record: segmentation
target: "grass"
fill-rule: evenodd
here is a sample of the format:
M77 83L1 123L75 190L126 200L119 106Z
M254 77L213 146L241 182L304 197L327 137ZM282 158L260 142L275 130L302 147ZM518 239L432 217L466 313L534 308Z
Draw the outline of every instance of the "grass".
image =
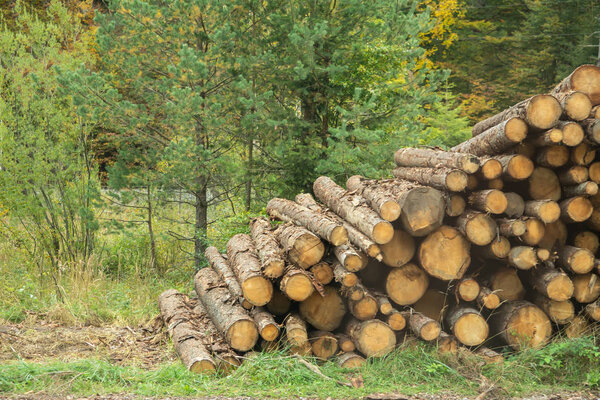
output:
M545 349L528 351L508 357L504 364L484 365L479 358L469 354L454 356L440 356L432 348L422 344L396 351L386 357L371 360L359 371L343 370L331 361L320 365L321 372L330 379L324 378L311 371L293 357L280 353L261 353L250 359L230 375L196 375L189 372L179 363L160 365L156 370L147 370L133 366L129 367L117 366L102 360L83 360L69 363L53 362L42 364L16 362L0 366L0 393L22 394L40 392L54 394L72 393L78 395L128 393L143 396L208 396L217 395L263 397L280 397L307 396L323 398L354 398L380 392L400 392L407 395L422 393L436 394L475 395L483 389L493 387L497 394L505 396L521 396L533 393L550 393L578 391L597 386L600 373L599 349L591 338L555 342ZM363 384L350 387L338 384L352 382Z

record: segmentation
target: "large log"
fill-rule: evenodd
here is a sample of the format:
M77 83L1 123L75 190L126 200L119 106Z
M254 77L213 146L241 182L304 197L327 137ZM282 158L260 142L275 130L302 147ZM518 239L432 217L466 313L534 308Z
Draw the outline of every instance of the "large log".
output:
M354 192L363 197L372 208L385 220L390 221L394 221L400 217L402 211L400 206L397 201L396 197L383 186L376 184L378 183L373 184L368 180L358 175L349 177L346 183L347 189Z
M457 229L447 226L442 226L435 231L429 234L420 244L418 253L421 266L432 276L442 280L448 280L459 279L463 276L470 264L471 259L470 254L470 244L465 238Z
M340 224L331 220L324 215L313 211L293 201L279 198L273 198L267 203L266 212L271 216L283 221L290 222L303 227L335 246L342 245L348 241L347 232L345 228Z
M287 314L291 307L291 302L289 298L282 293L278 289L274 289L273 296L269 302L266 306L269 312L270 312L274 315L279 317L283 316Z
M508 118L507 120L489 128L472 138L450 149L455 152L468 153L478 156L494 155L503 153L518 143L522 142L527 137L528 127L524 120L520 118Z
M577 91L566 91L560 92L553 93L556 98L560 102L563 109L563 119L570 119L574 121L580 121L589 117L592 108L592 104L589 97L585 93Z
M208 314L216 327L223 336L228 344L234 349L240 351L248 351L255 345L258 339L259 333L255 322L239 304L231 301L232 296L228 289L224 286L217 273L213 270L209 268L203 268L197 272L194 281L196 291Z
M387 295L396 303L400 305L409 305L418 301L426 291L429 284L429 279L424 270L412 263L408 263L398 268L391 269L386 278L385 286Z
M589 98L592 105L600 104L600 67L593 65L583 65L576 68L570 75L565 78L552 90L552 94L557 95L563 92L578 91L586 94Z
M341 223L346 229L350 243L357 247L369 256L377 259L381 261L382 258L379 246L372 240L349 223L334 213L321 207L310 194L305 193L296 195L295 200L298 203L314 211L325 214L330 218Z
M492 242L492 241L497 235L497 226L494 220L487 214L471 210L467 210L456 220L456 225L460 232L472 243L480 246L484 246Z
M317 292L315 292L307 299L300 303L299 308L300 315L310 324L318 330L329 331L333 331L339 327L346 312L346 308L342 298L334 287L328 286L324 288L324 296Z
M538 244L539 247L548 249L549 250L553 250L561 247L565 245L567 240L567 228L565 223L560 220L545 225L544 234L543 238Z
M506 120L517 117L523 119L529 127L538 130L546 130L554 126L558 121L562 113L562 108L557 99L550 95L537 95L520 102L513 106L485 120L481 121L473 126L472 131L473 136L476 136Z
M519 194L512 192L504 193L507 200L507 207L504 212L508 217L513 218L517 218L522 216L524 212L525 207L525 203L523 199Z
M311 345L308 339L308 334L306 324L298 314L289 314L285 322L286 340L289 347L289 351L293 354L297 354L303 356L311 355L312 351Z
M600 162L597 161L590 164L588 170L589 180L590 180L598 184L600 183ZM583 181L587 180L587 176L585 180Z
M261 270L266 277L273 279L280 277L283 273L285 266L283 251L279 245L270 223L266 218L255 218L250 223L250 228L251 236L255 244L261 264Z
M209 352L206 348L197 329L197 327L193 322L193 310L188 304L188 297L174 290L173 288L162 293L159 297L158 302L162 318L171 338L176 351L186 368L195 373L214 371L216 366Z
M573 240L573 245L576 247L583 248L589 250L592 254L596 254L600 248L600 240L597 234L593 232L585 230L587 231L581 231L576 234Z
M261 264L258 258L254 244L250 236L245 234L237 234L230 238L227 244L227 252L229 264L237 277L240 283L245 300L256 306L262 306L268 303L272 296L273 290L271 282L264 277L261 270Z
M592 203L586 198L582 196L579 196L564 200L560 203L561 215L562 220L567 223L571 223L582 222L588 219L592 215L593 209Z
M380 357L385 355L392 351L396 344L396 336L393 330L385 323L376 319L365 321L359 321L355 319L350 319L346 325L346 333L351 337L355 344L357 349L367 357Z
M537 292L550 299L559 302L568 300L572 297L574 290L573 282L571 280L563 271L547 266L540 266L529 271L529 282Z
M549 200L558 201L561 197L562 190L558 176L550 169L542 167L536 167L528 180L528 193L532 200Z
M526 348L537 348L546 344L550 339L552 332L551 322L543 311L532 303L525 301L511 301L504 304L491 316L490 321L491 332L496 335L515 350L520 350Z
M574 122L570 121L560 121L557 127L562 130L563 137L562 141L564 145L571 147L578 146L584 139L585 135L584 131L579 123Z
M404 265L412 259L415 253L415 245L413 237L404 231L396 229L393 238L390 242L379 246L381 247L383 258L383 262L390 267L398 267Z
M284 223L276 229L275 234L288 257L291 262L302 268L307 269L321 260L325 252L325 248L321 240L311 232L305 228L289 223Z
M459 169L467 173L471 174L475 173L479 169L480 163L477 157L462 153L449 152L437 149L429 148L403 148L396 151L394 155L395 164L399 167L415 167L444 168Z
M290 299L296 301L304 301L314 292L314 288L312 279L304 269L294 265L289 265L280 282L280 290Z
M470 206L477 210L493 214L503 214L507 208L508 204L507 197L501 191L492 189L490 190L475 191L470 193L468 197L468 202Z
M577 302L586 304L591 303L598 299L600 296L600 277L593 273L588 273L586 274L578 274L572 277L573 284L574 288L573 297Z
M244 308L248 309L252 307L251 303L244 299L243 292L241 287L234 273L217 248L213 246L209 246L205 251L205 256L209 262L210 266L218 273L227 286L231 293L240 303Z
M446 293L434 288L430 288L425 293L418 301L410 307L417 312L427 317L440 323L444 320L444 316L449 306L448 301L451 298L446 296Z
M484 317L478 311L473 308L464 306L458 306L449 310L446 314L447 323L453 334L461 343L467 346L477 346L484 342L489 335L489 327Z
M459 169L439 168L402 167L399 167L393 170L393 174L396 178L416 182L420 184L433 187L440 190L448 190L454 192L460 192L466 189L468 181L468 175Z
M389 222L384 220L366 204L364 198L346 191L329 178L322 176L316 179L313 186L314 194L337 214L344 219L353 225L378 244L383 244L388 242L392 239L394 231L392 226Z
M572 166L560 172L558 176L559 180L562 185L577 185L583 183L587 181L589 177L589 172L587 167L583 166Z

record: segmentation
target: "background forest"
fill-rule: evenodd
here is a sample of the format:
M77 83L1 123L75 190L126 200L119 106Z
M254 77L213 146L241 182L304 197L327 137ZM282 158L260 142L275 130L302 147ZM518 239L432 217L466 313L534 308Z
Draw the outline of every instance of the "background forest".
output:
M248 218L261 213L268 199L310 190L315 178L323 173L341 182L354 173L376 178L390 176L395 148L419 145L449 147L470 136L469 125L533 94L547 91L579 64L600 62L600 0L438 0L332 0L322 1L186 0L40 1L3 1L0 40L0 270L0 318L19 322L35 311L60 321L99 324L112 321L143 322L155 311L155 297L163 287L188 288L191 271L204 265L203 252L208 243L222 248L230 235L247 230Z

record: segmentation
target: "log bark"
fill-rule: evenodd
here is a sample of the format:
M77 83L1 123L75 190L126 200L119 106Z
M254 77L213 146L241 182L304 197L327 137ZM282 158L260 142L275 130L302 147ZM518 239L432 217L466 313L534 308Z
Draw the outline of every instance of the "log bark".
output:
M266 218L255 218L250 223L250 228L251 236L255 244L261 264L261 269L264 275L271 279L275 279L281 277L285 268L285 264L283 251L280 247L270 223Z
M391 224L379 217L379 215L369 207L361 196L354 195L346 191L329 178L321 175L314 183L313 188L315 195L337 214L354 226L378 244L383 244L389 242L392 238L394 232Z
M464 301L469 302L474 301L478 297L480 289L480 285L475 279L471 277L461 279L456 285L455 290L456 296Z
M303 356L311 355L312 352L311 345L308 339L308 334L306 324L302 318L297 314L289 314L285 322L286 340L289 346L289 351L293 354L297 354Z
M506 237L514 237L524 235L527 230L527 225L524 219L514 219L500 218L495 220L498 227L500 234Z
M571 149L571 162L576 165L586 166L590 164L595 160L596 152L595 147L585 141L577 146Z
M558 201L561 197L562 192L560 183L558 178L554 171L550 169L542 167L536 167L528 180L528 191L529 195L532 200L549 200Z
M469 266L471 260L470 253L470 244L465 238L457 229L447 226L442 226L427 236L420 245L418 254L421 266L432 276L442 280L446 280L461 279Z
M430 186L443 191L460 192L465 190L467 186L468 177L466 173L458 169L438 168L400 167L399 167L393 170L393 174L396 178L416 182L423 185Z
M402 211L400 206L397 201L396 197L382 186L373 183L373 181L367 180L361 176L356 175L350 177L346 183L347 189L363 197L371 207L374 210L385 220L390 221L396 221L400 216Z
M333 270L335 281L345 287L350 287L354 286L358 283L358 279L357 275L349 271L343 267L341 263L337 262L333 262Z
M324 296L317 292L315 292L307 299L300 303L299 308L299 313L307 322L318 330L329 331L333 331L339 327L346 312L346 308L343 300L335 288L328 286L324 288Z
M575 235L573 241L573 245L576 247L583 248L588 250L595 255L600 247L600 240L597 234L593 232L589 231L581 231Z
M477 172L480 166L479 158L463 153L449 152L437 149L427 148L403 148L396 151L394 157L395 162L398 167L414 167L443 168L458 169L470 174Z
M575 121L580 121L589 117L592 108L592 104L589 97L585 93L577 91L567 91L563 92L554 93L554 95L560 103L563 109L563 119L569 119Z
M562 130L563 137L562 141L564 145L571 147L578 146L584 140L585 134L580 124L570 121L560 121L557 127Z
M530 128L537 130L546 130L552 128L558 121L562 113L562 108L557 99L550 95L536 95L521 102L493 116L474 125L472 129L473 136L476 136L496 125L511 118L522 118Z
M559 256L557 260L558 265L576 274L585 274L591 271L594 267L594 255L589 250L575 247L573 246L563 246L559 251Z
M316 212L322 213L326 214L329 218L341 223L346 229L350 243L357 247L369 256L381 261L382 258L379 246L372 240L349 223L344 220L336 214L330 211L325 209L315 201L313 197L309 194L304 193L296 195L295 200L298 203Z
M491 316L490 321L491 332L496 335L515 350L520 350L526 348L538 348L546 344L550 339L552 332L551 322L546 315L540 308L529 302L525 301L511 301L504 304Z
M350 244L343 245L334 247L333 251L336 258L344 267L347 270L351 272L356 272L361 270L366 267L368 259L365 254L360 251ZM384 244L379 247L383 250L382 248Z
M220 277L227 286L234 298L237 299L244 308L248 309L252 308L252 304L245 300L243 294L242 289L234 273L226 261L216 247L210 246L205 251L205 256L209 262L210 266L218 273Z
M561 214L561 210L559 206L555 201L549 200L534 200L525 202L525 209L524 214L531 217L535 217L547 224L557 221Z
M543 167L552 168L558 168L563 166L567 164L570 157L570 153L568 148L564 146L558 145L554 145L552 146L547 146L539 149L536 158L536 164ZM531 166L533 170L533 165L531 165Z
M408 324L412 333L423 340L427 341L431 341L436 340L439 336L441 332L441 328L440 323L420 313L416 312L406 312L405 319L407 319L409 323Z
M588 181L577 185L571 186L567 186L563 187L565 197L573 197L580 196L587 197L592 196L598 193L598 184L592 181Z
M507 207L504 213L511 218L517 218L522 216L524 212L525 207L525 203L523 199L519 194L513 192L503 193L507 199Z
M303 269L307 269L321 260L325 252L325 248L321 240L311 232L304 228L290 223L286 223L281 225L276 229L275 234L290 261Z
M195 373L210 372L214 371L216 367L215 363L197 331L197 326L193 322L193 310L188 304L189 300L186 296L173 289L164 292L160 295L158 300L161 316L172 340L176 351L182 362L187 369Z
M309 341L311 345L312 350L312 354L318 359L323 361L328 359L332 357L337 353L338 349L338 341L337 337L333 334L329 332L321 331L314 331L309 334Z
M573 304L570 300L560 301L552 300L538 293L533 293L530 300L537 306L545 312L552 322L561 325L566 324L574 318L575 314L575 309Z
M558 177L561 184L569 186L577 185L583 183L587 181L589 176L588 168L584 166L573 166L559 173Z
M357 369L362 367L366 362L364 358L357 354L353 352L345 352L338 357L337 363L339 367L346 369Z
M479 307L488 309L489 310L494 310L498 308L501 304L501 300L499 296L486 286L481 286L476 301Z
M411 260L415 253L415 245L413 237L404 231L396 229L394 233L393 239L389 242L380 246L383 257L383 262L390 267L399 267L405 264Z
M445 212L447 216L452 217L456 217L462 214L465 210L466 206L466 202L463 197L457 194L446 193L444 197L446 204Z
M481 166L479 176L480 176L487 180L491 180L496 179L501 177L503 169L501 163L497 160L493 158L486 157L481 159Z
M467 346L477 346L484 342L489 335L489 327L484 317L478 311L473 308L459 305L449 310L446 314L446 319L448 326L458 341Z
M387 294L391 300L400 305L408 305L413 304L421 298L427 289L429 282L429 278L423 269L412 263L408 263L398 268L391 269L387 276L385 284L385 289Z
M240 284L245 300L256 306L262 306L268 303L272 296L273 290L271 282L264 277L261 270L261 264L258 258L254 244L250 236L245 234L237 234L229 239L227 246L228 261Z
M350 319L346 326L346 334L351 337L357 349L367 357L381 357L391 352L394 348L396 344L396 336L394 332L388 325L381 321L374 319L366 321L359 321L355 319Z
M574 288L573 297L577 302L586 304L591 303L597 300L600 296L600 277L594 273L588 273L586 274L579 274L572 277L573 284Z
M489 215L479 212L471 210L467 210L456 220L456 225L458 229L470 242L479 246L484 246L492 242L492 241L497 235L497 226L494 220Z
M500 190L489 189L491 190L486 190L471 192L467 199L470 206L477 210L493 214L500 214L504 213L508 205L507 197Z
M316 235L336 246L342 245L348 241L347 230L340 224L331 220L324 215L313 211L293 201L279 198L273 198L267 203L266 212L273 217L286 222L290 222L307 229Z
M294 265L289 265L280 282L280 290L290 299L294 301L305 301L314 291L314 287L312 279L305 270Z
M592 203L586 198L581 196L577 196L564 200L560 203L561 217L562 220L567 223L571 223L582 222L588 219L592 215L593 209Z
M384 295L380 293L379 293L374 294L374 295L377 301L377 302L379 313L383 315L387 315L391 314L394 309L388 298Z
M511 248L508 257L509 264L516 268L520 270L528 270L532 268L537 265L539 261L535 250L533 247L525 246L518 246Z
M401 331L405 328L407 323L403 313L399 311L394 309L389 315L385 316L385 322L389 325L392 330L397 331Z
M274 341L278 338L279 334L279 325L275 321L273 315L268 311L262 307L255 307L251 310L251 314L257 326L260 335L263 340L268 341Z
M203 268L197 272L194 280L195 288L199 298L211 319L218 330L224 337L227 343L234 349L240 351L248 351L256 344L259 335L256 323L240 305L232 301L232 295L222 282L216 272L209 268Z
M551 92L554 95L564 92L577 91L581 92L587 95L591 102L592 106L600 104L600 68L594 65L583 65L578 67L567 77L562 80Z
M520 118L509 118L505 121L501 122L495 126L491 126L472 138L450 149L451 151L472 154L478 156L494 155L503 153L518 143L522 142L527 137L528 127L524 120Z
M310 271L318 283L324 286L330 284L334 277L332 265L322 261L314 265L310 269Z

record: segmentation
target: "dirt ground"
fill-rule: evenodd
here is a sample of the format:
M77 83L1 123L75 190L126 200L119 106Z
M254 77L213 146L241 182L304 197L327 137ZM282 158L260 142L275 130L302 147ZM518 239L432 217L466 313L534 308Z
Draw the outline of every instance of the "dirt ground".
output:
M159 323L150 324L146 327L129 327L63 326L50 322L39 320L34 324L29 321L19 324L0 323L0 363L15 360L23 360L31 362L39 362L52 360L69 361L91 357L102 358L118 365L135 365L150 369L166 361L174 360L176 356L167 344L167 338Z

